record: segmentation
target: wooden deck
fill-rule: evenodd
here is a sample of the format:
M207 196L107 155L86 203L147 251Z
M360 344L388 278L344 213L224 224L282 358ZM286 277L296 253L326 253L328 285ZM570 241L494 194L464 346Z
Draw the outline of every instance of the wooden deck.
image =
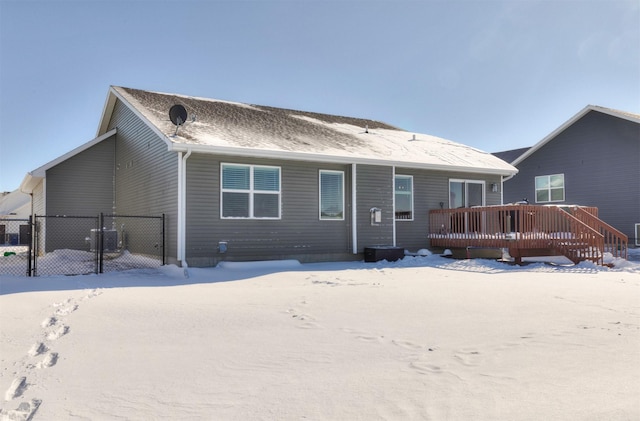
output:
M586 260L602 265L604 252L610 253L615 257L627 258L628 240L627 236L599 219L597 208L572 206L502 205L498 206L431 210L429 214L429 239L432 247L455 248L492 248L507 249L510 255L520 264L522 257L548 255L563 255L575 263Z

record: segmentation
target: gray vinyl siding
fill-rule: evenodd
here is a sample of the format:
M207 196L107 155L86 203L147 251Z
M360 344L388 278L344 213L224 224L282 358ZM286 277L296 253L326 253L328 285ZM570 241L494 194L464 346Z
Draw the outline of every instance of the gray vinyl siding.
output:
M100 142L51 168L46 171L46 215L87 216L95 217L101 212L109 212L113 206L113 162L115 141L113 137ZM58 218L47 220L45 233L42 218L37 221L41 226L40 239L46 234L45 251L50 252L61 247L79 249L89 249L85 239L90 235L91 230L96 228L95 219L67 219Z
M102 212L109 212L113 206L113 177L114 169L113 162L115 141L113 137L103 141L47 170L46 175L46 211L48 215L96 215Z
M393 222L394 218L393 199L394 180L393 175L393 167L365 165L357 165L356 174L357 208L358 240L358 252L363 252L365 247L377 245L393 245ZM372 208L379 208L382 212L382 222L376 226L371 224L370 212Z
M351 195L350 184L350 166L343 165L233 157L224 157L194 153L187 161L187 215L186 244L187 262L193 266L203 266L214 265L221 261L239 261L285 259L297 259L301 261L315 261L347 259L351 257L351 216L349 204ZM222 219L220 215L220 163L233 163L276 166L281 167L281 219ZM333 170L344 171L345 193L345 219L341 221L319 220L319 170ZM228 248L226 253L218 253L218 242L227 242Z
M518 165L519 173L513 178L505 183L505 202L513 202L526 197L531 203L535 203L535 192L534 181L536 176L564 174L565 182L565 202L554 202L598 207L600 218L629 236L630 244L635 241L634 224L640 222L640 124L598 112L591 111L547 143Z
M400 168L396 168L396 175L413 175L413 191L414 209L413 220L396 220L396 245L412 251L429 247L428 237L429 217L429 209L440 209L441 201L444 208L448 208L449 200L449 179L455 179L485 181L485 205L497 205L501 203L501 192L491 192L491 183L500 184L500 176L494 176L482 174L456 172L430 171Z
M178 199L178 153L168 151L166 143L131 111L118 100L107 130L117 128L115 154L115 213L122 215L142 215L157 216L165 214L165 253L169 263L177 263L177 221Z

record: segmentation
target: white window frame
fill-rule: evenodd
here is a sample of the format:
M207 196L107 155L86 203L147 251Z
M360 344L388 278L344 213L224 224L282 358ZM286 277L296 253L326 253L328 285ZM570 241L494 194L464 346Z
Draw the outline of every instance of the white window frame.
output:
M414 189L413 176L409 175L395 174L394 177L394 205L396 201L395 195L399 194L396 188L396 178L411 179L411 188L410 192L400 192L400 194L408 194L410 197L410 202L411 206L410 207L411 217L404 219L400 219L396 217L396 209L394 209L394 215L395 221L414 221Z
M221 163L220 168L220 219L247 219L270 220L280 220L282 205L281 201L282 195L282 172L281 167L277 166L259 165L236 163ZM224 193L244 193L249 195L249 217L239 216L223 216L224 205L223 200ZM249 178L250 184L249 189L232 189L224 188L224 166L249 167ZM270 194L278 196L278 217L258 217L254 216L255 212L254 205L254 198L255 194ZM254 187L254 170L257 168L269 168L278 170L278 191L270 190L256 190Z
M485 180L463 179L449 179L448 185L449 195L449 208L452 208L451 195L451 183L464 183L464 202L463 207L468 207L468 190L469 184L482 185L482 201L481 205L473 205L476 206L486 206L486 184Z
M564 202L566 195L566 185L565 180L564 173L560 173L558 174L553 174L537 176L534 177L534 187L535 203L545 203L560 202ZM551 177L555 176L562 176L563 180L562 191L562 199L558 200L552 200L552 196L551 193L552 189L551 184ZM537 189L537 179L546 177L548 182L548 187L545 189ZM538 201L538 191L544 191L547 190L549 200L545 201Z
M344 171L330 170L319 170L318 183L318 214L319 220L326 221L345 221L345 175ZM342 207L342 217L339 218L335 217L328 217L322 215L322 174L341 174L341 187L342 195L340 199Z

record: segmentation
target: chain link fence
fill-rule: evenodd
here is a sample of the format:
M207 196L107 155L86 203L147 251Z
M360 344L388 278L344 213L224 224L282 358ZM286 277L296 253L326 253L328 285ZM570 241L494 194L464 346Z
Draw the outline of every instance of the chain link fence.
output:
M4 225L4 238L0 236L0 274L24 276L55 275L74 275L154 267L165 265L165 243L164 216L102 215L95 216L35 215L28 220L0 220L0 227ZM22 236L15 237L16 229L23 232Z

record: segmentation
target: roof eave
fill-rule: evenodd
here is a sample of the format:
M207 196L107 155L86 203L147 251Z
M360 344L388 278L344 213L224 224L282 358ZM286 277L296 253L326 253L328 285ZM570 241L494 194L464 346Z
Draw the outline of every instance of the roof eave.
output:
M116 87L112 86L110 88L108 97L100 124L99 131L105 130L111 119L111 115L115 106L116 100L117 99L121 101L146 125L165 142L165 143L170 151L174 142L153 123L139 111L135 104L130 100L121 94Z
M539 149L583 117L589 112L593 111L602 113L623 119L638 123L638 120L626 114L618 112L615 110L593 105L588 105L585 107L572 117L524 153L514 160L511 164L516 166L534 153Z
M248 149L244 148L230 147L214 147L206 145L193 145L181 143L172 143L170 147L170 151L179 152L191 152L222 155L272 159L282 159L298 161L349 164L379 165L431 170L454 171L469 173L477 173L507 176L514 175L519 171L509 164L510 168L457 166L432 164L416 162L377 159L373 158L354 157L285 151Z
M83 144L45 164L27 173L19 188L23 193L31 193L33 189L39 182L41 180L46 177L46 171L51 168L89 148L116 134L118 129L113 129Z

